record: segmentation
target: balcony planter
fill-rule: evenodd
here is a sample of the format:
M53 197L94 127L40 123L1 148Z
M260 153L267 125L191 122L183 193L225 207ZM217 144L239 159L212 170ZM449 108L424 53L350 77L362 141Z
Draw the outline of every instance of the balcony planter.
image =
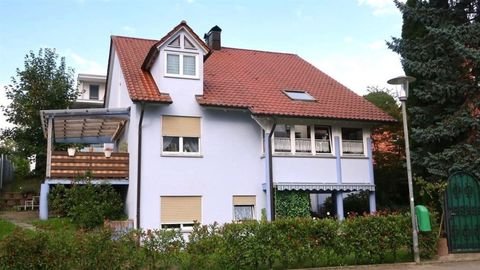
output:
M104 148L103 146L105 156L106 158L110 158L111 156L111 154L114 148L114 144L112 143L104 143Z
M112 149L104 149L104 154L106 158L110 158L111 157Z
M76 148L74 147L70 147L67 149L68 155L69 156L71 157L75 156Z

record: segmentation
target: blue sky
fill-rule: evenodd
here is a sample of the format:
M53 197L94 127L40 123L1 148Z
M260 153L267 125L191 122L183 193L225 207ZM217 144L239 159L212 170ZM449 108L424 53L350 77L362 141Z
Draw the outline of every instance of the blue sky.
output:
M222 46L295 53L359 94L365 94L367 86L387 86L385 82L390 78L403 74L398 56L386 48L385 41L400 35L402 21L401 16L391 0L253 0L159 0L155 1L137 0L0 0L0 105L7 103L2 86L10 84L10 77L14 75L16 68L22 68L25 54L45 47L56 48L58 54L66 57L67 64L75 69L76 73L106 74L110 35L119 35L159 39L182 20L186 21L200 37L216 24L222 28ZM4 118L0 114L0 128L5 125Z

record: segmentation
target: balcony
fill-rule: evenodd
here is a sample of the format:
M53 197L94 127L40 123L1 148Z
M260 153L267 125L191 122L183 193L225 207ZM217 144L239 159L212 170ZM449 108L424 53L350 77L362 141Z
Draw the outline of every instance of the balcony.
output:
M87 172L94 179L127 179L129 175L129 153L112 153L110 158L105 157L104 153L98 152L84 152L76 153L75 156L68 156L67 151L56 151L52 153L50 176L50 178L59 179L75 179L84 176Z
M350 154L362 154L364 153L363 144L363 140L342 140L342 145L343 153Z

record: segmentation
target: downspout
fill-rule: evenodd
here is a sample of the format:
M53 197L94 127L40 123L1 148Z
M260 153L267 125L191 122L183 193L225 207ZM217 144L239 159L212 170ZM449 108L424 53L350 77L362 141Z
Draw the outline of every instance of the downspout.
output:
M269 169L268 167L269 173L269 178L268 180L270 184L270 199L269 197L270 202L271 216L271 221L275 221L275 206L273 180L273 166L272 161L273 163L272 152L272 139L274 131L276 127L276 124L274 123L268 137L268 150L267 148L268 154L268 159Z
M138 133L137 158L137 201L136 222L137 220L136 228L140 230L140 220L141 214L140 216L141 202L141 175L142 153L142 128L144 113L145 105L142 101L141 106L141 110L138 128Z

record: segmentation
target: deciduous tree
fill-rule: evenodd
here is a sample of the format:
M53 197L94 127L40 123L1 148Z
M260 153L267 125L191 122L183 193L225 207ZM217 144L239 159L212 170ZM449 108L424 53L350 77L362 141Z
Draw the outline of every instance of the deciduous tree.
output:
M14 140L17 148L16 151L25 158L36 156L36 171L41 174L45 171L46 141L44 138L41 125L40 110L51 109L61 109L66 108L75 100L77 93L74 86L73 69L67 67L63 57L59 58L54 49L39 49L38 55L31 51L25 56L24 69L16 69L16 76L12 77L11 83L5 87L6 96L10 100L10 104L2 108L8 121L14 125L12 128L3 129L1 133L2 138Z

